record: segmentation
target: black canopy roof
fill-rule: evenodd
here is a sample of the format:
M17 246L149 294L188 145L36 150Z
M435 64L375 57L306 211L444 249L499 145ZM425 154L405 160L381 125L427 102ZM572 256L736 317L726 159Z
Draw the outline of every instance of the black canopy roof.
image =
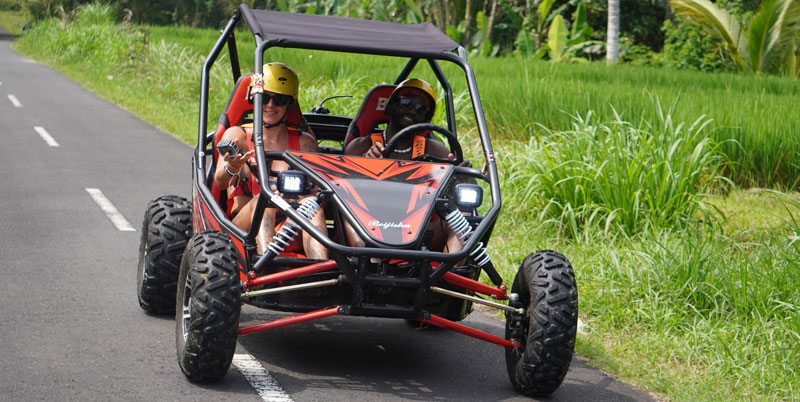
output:
M242 4L239 9L254 35L260 35L264 40L275 41L279 46L287 47L412 57L433 58L442 53L456 50L460 46L430 23L411 25L331 16L291 13L263 10L253 10Z

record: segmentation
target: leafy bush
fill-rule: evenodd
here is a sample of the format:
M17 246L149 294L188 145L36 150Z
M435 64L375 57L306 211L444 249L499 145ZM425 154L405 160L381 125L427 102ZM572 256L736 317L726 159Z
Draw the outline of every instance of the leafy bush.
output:
M620 35L632 39L635 44L644 45L655 51L661 50L665 35L659 29L667 14L666 10L667 6L666 1L658 0L619 0L622 18L620 18ZM604 41L607 26L608 0L584 0L588 7L589 24L597 30Z
M800 3L794 0L767 0L762 2L752 16L742 16L724 9L724 4L715 5L707 0L671 0L670 4L676 15L681 16L703 28L706 34L715 38L722 44L720 48L735 64L738 69L744 72L776 74L786 75L795 79L800 78L800 61L797 57L797 49L800 45Z
M59 8L63 9L65 13L69 13L80 4L88 2L92 0L25 0L21 1L17 1L20 5L22 10L31 21L36 21L59 16Z
M635 44L628 38L622 37L624 38L620 38L620 59L624 62L632 65L643 66L652 66L656 67L661 65L659 54L652 51L648 46Z
M19 1L15 0L0 0L0 10L20 11L22 9L22 5Z
M688 69L708 72L733 69L725 65L726 61L719 50L720 43L711 36L704 33L702 29L696 25L679 20L677 25L668 20L664 22L663 28L666 37L661 55L664 65L680 69Z
M142 32L130 29L121 29L113 24L113 13L110 6L97 3L92 3L83 6L65 30L62 21L55 19L40 20L21 40L22 47L30 43L37 43L38 50L52 61L81 63L85 65L102 64L112 65L131 61L134 54L139 53L144 45Z

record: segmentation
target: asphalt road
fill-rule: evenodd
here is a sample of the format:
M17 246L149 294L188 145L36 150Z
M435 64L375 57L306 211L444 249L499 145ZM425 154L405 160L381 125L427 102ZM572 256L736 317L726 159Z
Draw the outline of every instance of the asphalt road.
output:
M288 400L262 398L239 370L232 368L221 383L199 386L186 381L175 358L173 319L146 315L137 304L135 283L141 222L148 200L163 194L190 195L190 147L165 134L118 107L100 99L52 69L24 58L10 49L11 37L0 29L0 256L3 279L0 283L0 401L190 401L207 400L230 401ZM237 353L254 357L293 401L411 400L504 401L527 400L516 393L507 378L502 348L440 329L415 330L402 321L344 317L334 317L239 338ZM619 382L575 359L563 385L548 401L652 401L647 394ZM465 320L465 324L502 336L502 322L478 311ZM244 308L241 321L251 323L277 318L280 313ZM112 221L89 193L101 192L120 215Z

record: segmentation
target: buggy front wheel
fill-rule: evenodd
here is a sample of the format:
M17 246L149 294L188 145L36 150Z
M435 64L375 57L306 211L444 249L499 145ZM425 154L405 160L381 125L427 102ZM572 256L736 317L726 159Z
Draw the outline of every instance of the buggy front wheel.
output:
M176 286L181 258L187 242L192 233L192 217L191 202L183 197L171 195L157 197L149 203L146 210L142 226L137 274L137 292L139 304L146 312L154 314L172 314L175 309Z
M524 314L506 313L506 338L519 343L520 347L506 349L507 370L511 381L517 390L523 394L540 396L552 393L560 386L569 368L573 353L577 331L578 303L577 285L572 267L567 259L557 252L547 250L529 254L521 265L512 286L511 293L519 295L516 305L525 309Z
M241 294L239 278L239 261L238 254L231 241L226 235L218 232L203 232L193 236L185 251L181 264L177 293L176 330L176 344L178 361L183 372L189 380L196 382L214 382L225 376L231 364L236 346L239 320Z

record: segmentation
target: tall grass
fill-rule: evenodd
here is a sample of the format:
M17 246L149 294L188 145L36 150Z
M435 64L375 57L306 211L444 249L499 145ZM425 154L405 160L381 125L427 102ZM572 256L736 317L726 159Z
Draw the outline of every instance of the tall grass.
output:
M626 335L655 368L673 364L689 366L704 373L681 380L688 382L701 381L716 382L711 377L728 378L726 386L701 395L680 390L689 384L661 384L660 391L680 399L758 399L777 400L795 397L800 378L800 353L796 347L800 333L798 325L798 256L787 248L786 237L774 239L763 238L751 244L739 244L726 237L704 230L690 230L684 233L661 232L602 253L593 269L582 272L584 311L595 320L590 325L601 327L599 333L615 332ZM664 357L673 358L673 363L660 361ZM655 372L647 375L656 379L659 375Z
M795 161L800 159L800 113L796 112L800 89L796 81L780 77L704 73L619 65L612 68L594 65L568 65L511 58L487 58L475 57L471 61L479 80L479 86L489 127L495 138L525 141L540 134L543 128L559 131L571 130L573 114L586 115L590 110L602 120L614 119L615 108L626 121L658 121L658 114L651 106L651 98L656 97L669 103L678 102L681 107L674 110L673 119L689 121L700 115L707 115L713 122L704 133L720 145L732 163L724 174L739 185L798 188L800 168ZM358 108L358 97L376 83L391 81L401 70L404 60L353 55L278 50L269 52L269 59L285 61L296 68L301 77L336 77L357 70L362 84L352 92L338 91L356 95L356 99L339 101L343 112L352 113ZM191 36L189 28L153 28L153 37L167 37L179 33L177 40L203 54L208 51L215 35L214 31L204 31L196 41L186 40ZM252 41L242 34L240 44L243 67L252 65ZM467 108L461 116L467 131L475 126ZM467 92L459 79L452 82L456 95ZM443 66L449 74L462 75L456 68L444 62ZM326 94L321 94L308 99L308 105L317 104ZM303 90L315 92L315 84L304 82ZM421 74L422 78L434 79L431 75Z
M20 10L6 9L0 6L0 25L8 32L12 35L18 36L22 33L23 27L27 24L27 19L24 13Z
M796 81L780 77L701 73L619 65L611 68L595 65L569 65L512 58L475 58L471 61L477 75L488 124L495 138L525 141L540 134L545 129L564 131L572 128L572 115L586 115L590 110L602 120L614 119L615 111L620 111L620 118L629 121L657 121L659 117L650 102L653 96L670 103L677 102L682 106L674 111L673 119L683 121L693 120L699 115L707 115L714 123L704 132L720 145L731 162L724 174L740 185L797 188L800 168L795 161L800 159L800 113L796 112L800 89ZM336 81L345 73L352 77L355 69L361 81L351 92L341 89L336 92L356 95L354 99L337 101L343 113L354 113L363 94L374 84L393 80L406 60L352 55L283 50L271 50L267 58L289 63L301 77L323 77ZM216 36L213 30L196 31L188 28L151 28L153 38L168 38L205 55ZM253 42L244 32L239 36L241 63L246 68L252 65ZM307 95L303 105L315 105L328 94L319 92L314 81L304 81L302 86ZM470 109L460 115L465 131L475 128ZM466 93L461 80L451 80L456 94ZM456 76L464 74L444 62L445 71ZM434 80L424 67L417 69L422 78Z
M680 106L673 117L682 121L692 121L699 115L706 115L714 121L706 133L723 146L723 150L734 163L734 169L725 173L743 186L782 186L796 189L800 175L796 161L800 155L800 133L796 129L800 121L800 115L797 111L797 101L800 97L800 87L795 80L778 77L702 73L620 65L612 68L596 65L567 65L511 59L474 59L473 63L480 82L482 95L492 102L486 102L486 112L493 131L505 137L524 141L537 134L541 126L558 131L569 130L572 125L571 115L585 115L591 109L602 119L613 119L615 107L627 121L655 121L659 118L650 106L650 96L670 102L678 99Z
M22 43L36 43L37 52L43 55L49 55L51 60L63 63L101 63L105 65L126 65L130 63L136 54L141 53L141 44L136 37L125 30L119 29L112 24L110 6L97 3L93 3L84 7L71 23L72 26L80 26L82 29L65 29L60 21L53 19L41 21L36 28L29 31L22 39Z
M509 59L473 59L483 101L501 164L504 207L488 250L507 283L514 277L516 264L531 250L546 248L562 250L573 262L581 291L581 318L588 324L577 345L579 352L607 371L634 382L669 400L796 400L800 390L800 310L800 201L796 194L732 191L729 196L708 193L724 166L738 169L723 172L743 184L794 184L797 152L797 85L778 78L684 73L628 67L569 66ZM121 27L102 19L102 14L62 28L59 22L41 23L19 41L20 50L65 70L66 74L190 143L196 138L200 66L217 32L184 28ZM366 90L376 83L391 81L405 64L401 59L271 50L267 59L287 62L301 77L301 105L306 109L330 95L353 94L357 97L332 100L327 105L337 114L353 114ZM474 126L463 88L453 79L464 148L475 149ZM222 67L212 70L211 122L227 101L232 79ZM243 68L252 65L253 42L239 35ZM101 6L91 4L86 12L106 13ZM676 104L666 111L653 98Z
M700 211L708 210L703 202L703 196L716 181L725 161L714 142L703 134L710 121L702 116L689 125L673 121L674 108L665 111L656 99L653 106L658 117L657 125L642 121L637 126L625 121L615 111L614 118L609 124L595 123L591 111L585 117L575 116L572 131L543 130L541 135L530 139L519 147L520 151L506 155L504 167L509 171L504 194L515 202L531 205L529 211L539 211L540 216L554 219L562 227L576 237L588 227L617 228L630 235L649 229L650 224L660 228L682 227Z

